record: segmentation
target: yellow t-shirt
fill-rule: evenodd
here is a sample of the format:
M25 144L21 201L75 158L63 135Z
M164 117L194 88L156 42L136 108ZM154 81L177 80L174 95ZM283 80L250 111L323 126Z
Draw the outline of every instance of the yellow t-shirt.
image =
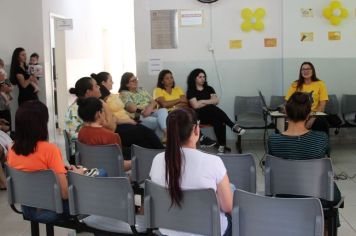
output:
M125 107L119 95L120 94L110 94L108 98L107 99L106 103L108 106L110 110L114 115L120 122L121 123L125 123L131 120L130 116L129 116L124 108Z
M320 80L318 81L314 81L309 84L303 84L302 88L300 92L312 93L313 101L311 109L312 111L316 111L320 101L328 101L328 94L326 86L324 82ZM297 82L293 82L286 95L285 98L286 101L290 98L293 93L296 92L297 88Z
M185 95L183 91L180 87L176 86L172 89L172 91L173 92L169 93L165 90L157 87L157 88L154 89L153 93L153 97L155 100L160 97L163 97L165 101L170 101L180 99L180 97ZM166 110L170 111L174 109L174 106L169 108Z

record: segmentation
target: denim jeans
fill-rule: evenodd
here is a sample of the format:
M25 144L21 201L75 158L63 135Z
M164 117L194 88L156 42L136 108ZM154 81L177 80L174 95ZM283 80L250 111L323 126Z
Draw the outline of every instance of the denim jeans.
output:
M141 122L141 124L155 131L156 135L160 137L162 136L163 132L167 127L166 125L166 121L168 114L168 113L167 109L163 108L161 108L154 112L149 116L145 117L141 117L142 124Z
M23 205L21 206L24 217L30 220L42 223L52 223L54 222L68 219L70 217L69 210L69 205L67 200L63 200L63 213L61 214L57 214L56 212L48 210L40 209Z

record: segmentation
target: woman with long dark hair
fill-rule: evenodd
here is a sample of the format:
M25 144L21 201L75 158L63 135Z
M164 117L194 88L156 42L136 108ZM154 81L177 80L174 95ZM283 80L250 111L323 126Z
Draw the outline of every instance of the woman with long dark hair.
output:
M328 95L327 88L324 82L317 78L315 69L314 65L310 62L303 62L300 67L298 80L294 81L291 85L285 97L286 102L292 95L295 91L309 93L311 100L312 98L312 103L311 110L314 112L324 112L326 104L328 100ZM319 131L322 131L329 134L329 125L325 117L312 117L307 121L306 126L307 128Z
M68 198L68 184L66 176L67 171L64 165L62 156L59 148L55 145L48 142L48 122L49 116L47 107L39 101L25 101L17 111L15 117L15 131L16 133L13 146L9 150L7 160L9 166L18 170L31 172L50 169L55 173L58 179L62 198L64 200L63 205L63 214L59 214L48 210L38 209L27 206L22 206L23 214L26 218L44 223L47 223L62 219L69 217L69 208L67 200ZM71 166L70 169L75 172L82 174L84 173L84 169Z
M204 70L197 68L190 72L187 81L187 98L191 106L197 113L200 120L203 124L209 124L213 126L214 130L219 146L218 152L223 154L226 150L226 125L230 127L232 131L239 135L243 135L246 131L240 127L232 121L230 119L223 110L218 107L219 99L215 91L212 87L208 85L207 80L206 74Z
M32 85L31 87L31 82L38 82L36 77L32 75L30 75L28 71L28 67L26 63L26 51L22 48L19 47L14 50L12 57L10 71L10 80L12 84L17 85L18 85L19 91L18 99L18 103L20 106L23 102L31 100L38 100L38 98L37 94L34 89Z
M167 120L167 140L166 151L157 155L154 159L150 172L150 176L153 182L168 188L172 203L179 206L183 200L183 194L182 190L187 189L192 189L211 188L216 190L221 212L220 219L222 236L231 234L227 216L224 213L231 213L232 207L232 194L226 169L221 159L217 156L202 152L196 149L196 144L199 138L200 129L196 114L191 108L179 108L169 113ZM168 233L162 232L168 235L174 235L170 232ZM183 235L183 233L179 233L176 235Z

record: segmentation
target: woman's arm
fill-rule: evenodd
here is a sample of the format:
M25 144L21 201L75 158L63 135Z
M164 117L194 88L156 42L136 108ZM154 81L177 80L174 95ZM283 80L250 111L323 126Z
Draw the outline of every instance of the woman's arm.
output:
M156 97L156 102L158 103L160 107L165 108L170 108L180 103L181 101L180 97L179 99L172 100L170 101L166 101L164 97L158 97L157 99Z
M59 181L60 188L62 199L64 200L68 199L68 183L67 178L65 174L56 174Z
M103 101L102 100L103 107L104 117L105 115L104 123L102 125L106 128L111 130L114 131L116 130L116 122L117 124L116 118L111 112L107 104Z
M317 106L316 111L320 112L324 112L325 110L326 102L328 101L319 101L318 108Z
M221 210L226 213L231 213L233 205L233 196L230 185L229 179L226 173L225 175L218 185L217 188L217 195Z
M152 112L156 109L157 105L156 101L152 99L149 105L147 105L144 109L141 114L145 117L150 116Z
M209 104L205 103L206 100L200 100L198 101L195 97L189 100L189 102L190 106L194 109L198 109L203 107Z
M29 84L33 81L35 81L33 80L37 78L31 75L29 79L26 80L22 74L16 74L16 77L20 86L23 88L25 88L29 85L31 85Z

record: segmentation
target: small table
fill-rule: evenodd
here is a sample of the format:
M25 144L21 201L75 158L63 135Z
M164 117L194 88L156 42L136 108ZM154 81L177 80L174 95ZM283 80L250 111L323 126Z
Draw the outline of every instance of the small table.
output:
M275 131L278 132L282 133L283 132L286 130L287 124L286 114L278 111L269 111L268 113L271 118L274 119L275 123ZM310 115L315 117L316 116L327 116L327 114L323 112L311 112L311 114Z

